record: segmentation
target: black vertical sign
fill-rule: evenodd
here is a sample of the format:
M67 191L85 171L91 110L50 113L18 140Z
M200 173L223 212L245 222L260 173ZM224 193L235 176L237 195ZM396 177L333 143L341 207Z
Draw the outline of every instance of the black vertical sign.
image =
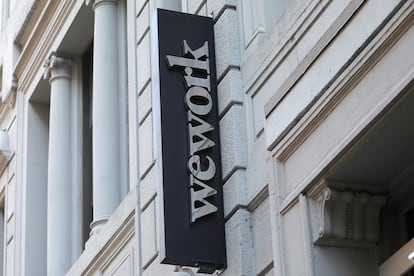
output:
M154 57L155 63L153 77L154 117L157 145L157 174L159 186L159 214L161 218L160 229L160 249L163 263L199 267L202 272L212 272L216 269L223 269L226 265L226 257L223 210L223 201L217 92L213 22L211 18L186 14L158 9L156 22L152 27L159 32L152 37L158 38L158 47Z

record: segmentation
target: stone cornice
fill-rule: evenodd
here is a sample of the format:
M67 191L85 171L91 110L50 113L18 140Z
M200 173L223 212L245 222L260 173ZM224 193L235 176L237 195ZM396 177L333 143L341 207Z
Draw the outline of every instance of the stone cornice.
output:
M70 25L70 21L68 24L68 18L74 16L84 3L84 0L72 0L70 1L48 1L43 10L40 16L41 18L32 32L14 69L14 74L18 80L18 85L17 90L26 93L29 87L40 70L43 70L44 61L59 46L59 40L63 39L66 30Z
M28 32L30 32L30 29L34 28L36 19L33 15L40 13L40 11L43 7L46 4L47 0L31 0L31 3L26 4L26 8L23 12L23 16L20 19L20 27L16 33L14 37L14 42L23 47L27 39L23 39L23 37L26 37Z
M272 139L271 143L267 145L268 149L272 151L272 155L277 159L283 162L293 153L326 118L329 114L347 93L352 90L352 87L357 83L368 73L372 66L378 62L383 56L386 51L390 49L407 30L413 25L414 19L414 4L411 2L407 2L398 9L389 20L385 26L360 48L360 53L356 55L354 60L348 64L338 75L336 79L315 101L304 110L300 114L279 136ZM267 117L271 109L272 108L268 108Z

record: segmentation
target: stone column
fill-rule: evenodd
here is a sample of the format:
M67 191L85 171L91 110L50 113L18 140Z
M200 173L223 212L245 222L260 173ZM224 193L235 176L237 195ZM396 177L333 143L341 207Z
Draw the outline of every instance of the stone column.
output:
M92 233L97 232L106 222L120 203L120 154L119 113L119 71L118 56L119 52L118 45L117 0L94 0L93 7L95 13L93 71L93 134L93 221L91 225Z
M71 136L71 83L72 79L71 68L71 62L67 59L53 55L46 62L47 70L44 77L50 77L51 92L50 101L49 144L48 170L47 221L47 274L53 276L65 275L72 263L71 244L71 224L72 180L71 176L72 170L71 149L72 145Z

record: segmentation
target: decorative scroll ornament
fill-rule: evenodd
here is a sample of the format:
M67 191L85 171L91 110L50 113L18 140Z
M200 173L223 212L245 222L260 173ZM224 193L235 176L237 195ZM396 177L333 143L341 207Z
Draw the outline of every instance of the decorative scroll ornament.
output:
M54 54L45 60L43 67L45 68L45 70L43 75L44 79L49 79L49 81L51 81L55 78L62 77L71 78L71 67L72 63L70 59L64 58L58 56Z
M385 203L385 196L376 194L372 194L364 192L341 191L326 187L324 187L317 198L318 220L319 224L318 235L315 242L321 244L337 244L337 243L358 245L368 244L373 244L379 239L379 231L380 209Z

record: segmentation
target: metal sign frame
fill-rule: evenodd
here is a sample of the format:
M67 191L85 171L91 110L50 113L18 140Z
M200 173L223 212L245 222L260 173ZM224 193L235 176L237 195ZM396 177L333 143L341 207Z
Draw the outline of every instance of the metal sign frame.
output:
M161 263L200 267L200 272L210 273L226 267L226 258L221 161L214 39L214 23L212 18L193 15L158 9L151 27L153 47L152 56L152 77L154 132L158 190L159 243Z

